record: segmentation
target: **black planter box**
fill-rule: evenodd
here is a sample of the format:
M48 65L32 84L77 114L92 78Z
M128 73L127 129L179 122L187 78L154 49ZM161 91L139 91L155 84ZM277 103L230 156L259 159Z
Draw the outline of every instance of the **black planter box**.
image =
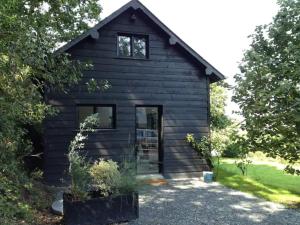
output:
M72 201L69 194L64 194L63 198L64 220L65 225L103 225L115 223L125 222L137 219L139 214L138 193L133 193L133 194L117 196L118 197L93 198L88 200L82 201Z

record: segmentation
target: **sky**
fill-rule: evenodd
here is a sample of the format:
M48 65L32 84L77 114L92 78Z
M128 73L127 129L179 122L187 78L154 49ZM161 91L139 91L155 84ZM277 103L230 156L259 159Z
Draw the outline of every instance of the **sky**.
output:
M244 51L249 48L251 40L247 37L254 32L256 26L271 23L279 8L275 0L188 0L182 1L176 0L139 0L166 25L191 47L211 64L227 77L226 81L231 85L235 86L233 76L239 72L238 65L242 58ZM103 10L100 18L103 19L128 2L130 0L100 0ZM239 117L231 112L238 110L238 106L231 101L231 90L228 94L228 99L225 113L233 118L239 119Z

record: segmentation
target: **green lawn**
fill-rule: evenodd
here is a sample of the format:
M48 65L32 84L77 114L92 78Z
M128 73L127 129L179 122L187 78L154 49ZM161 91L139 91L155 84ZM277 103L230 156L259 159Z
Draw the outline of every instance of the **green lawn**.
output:
M268 165L257 165L253 164L249 165L248 169L247 176L242 176L240 170L236 166L232 160L221 159L221 164L219 168L219 174L217 178L217 181L226 186L261 197L271 201L281 203L286 205L290 207L295 207L300 208L300 176L289 175L280 170L275 167Z

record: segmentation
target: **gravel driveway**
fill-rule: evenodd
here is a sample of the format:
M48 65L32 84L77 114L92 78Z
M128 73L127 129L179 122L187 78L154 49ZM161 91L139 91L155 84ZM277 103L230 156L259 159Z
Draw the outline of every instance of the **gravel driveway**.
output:
M159 225L197 225L206 224L210 225L217 224L239 224L243 225L252 224L263 224L276 225L283 224L300 225L300 212L292 209L287 209L282 205L270 202L257 198L245 193L229 189L217 183L207 184L197 179L190 179L186 180L170 180L168 185L148 188L140 192L140 218L136 221L129 223L132 225Z

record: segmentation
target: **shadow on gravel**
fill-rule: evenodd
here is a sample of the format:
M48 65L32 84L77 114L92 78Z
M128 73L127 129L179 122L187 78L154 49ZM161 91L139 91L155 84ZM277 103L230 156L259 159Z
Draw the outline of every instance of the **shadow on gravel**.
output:
M222 224L287 224L297 224L300 220L300 212L292 209L288 209L281 205L263 200L241 192L226 188L218 183L205 184L197 179L187 179L189 180L171 181L167 185L156 187L148 187L142 190L140 196L140 219L129 224L141 224L145 225L149 224L176 225Z

